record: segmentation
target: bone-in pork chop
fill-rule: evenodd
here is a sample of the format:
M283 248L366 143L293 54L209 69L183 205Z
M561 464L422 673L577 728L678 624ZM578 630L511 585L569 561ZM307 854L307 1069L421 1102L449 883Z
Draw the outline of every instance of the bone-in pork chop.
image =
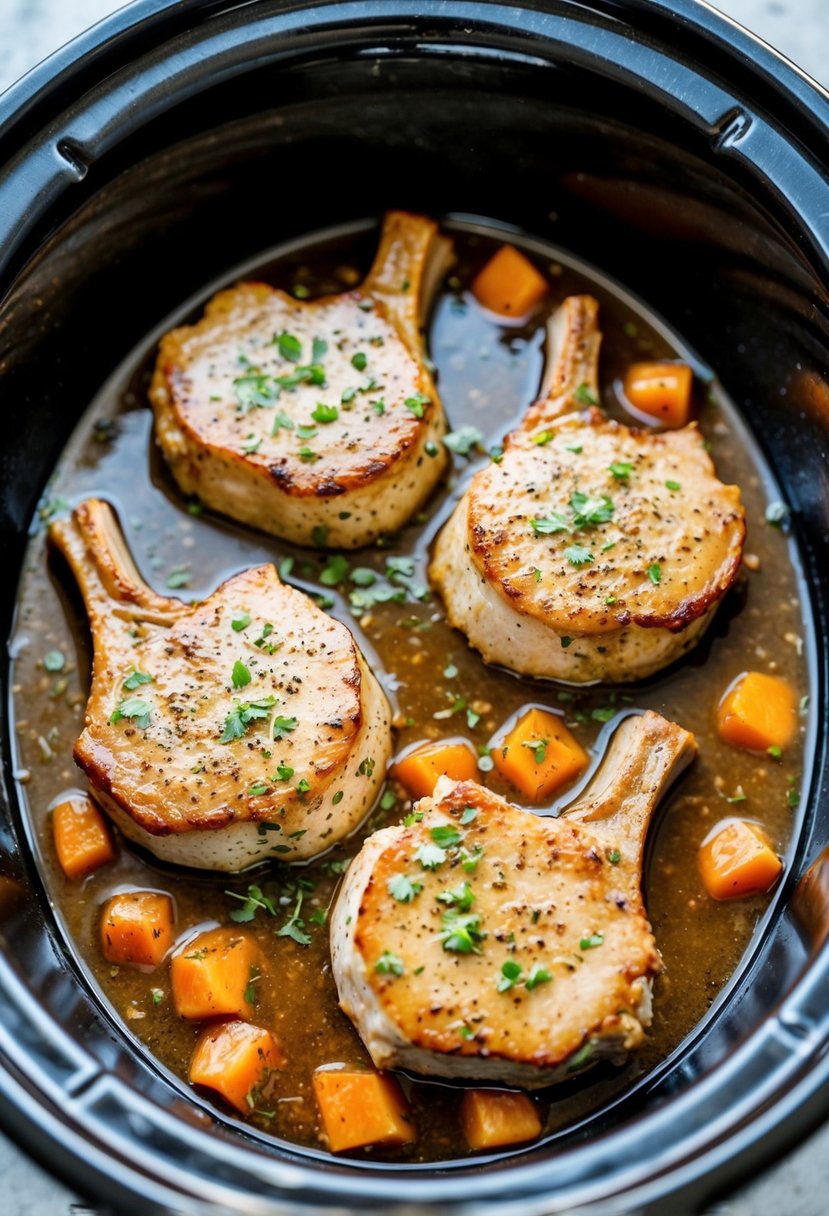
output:
M652 712L624 720L588 789L561 818L542 817L515 807L475 783L440 779L433 796L418 803L412 825L384 829L369 838L348 870L331 921L332 964L342 1008L354 1022L377 1067L540 1088L607 1057L618 1062L641 1043L651 1019L651 982L662 966L641 896L642 849L651 815L666 787L697 753L694 736Z
M431 219L394 211L386 216L374 265L361 286L344 294L302 301L260 282L245 282L215 295L196 324L170 331L161 342L150 394L155 413L157 440L181 489L234 519L301 544L350 548L365 545L405 524L433 488L445 467L445 417L425 353L422 328L431 299L451 258L451 245Z
M164 860L206 869L237 871L265 857L292 862L314 858L357 827L374 803L391 749L389 705L346 627L321 611L306 595L281 583L273 565L251 568L231 577L203 602L191 604L155 594L141 579L127 551L111 507L91 499L50 528L50 538L67 559L83 593L94 644L92 682L84 728L73 752L98 797L125 835Z
M429 574L445 601L448 618L488 660L524 674L581 683L640 679L671 663L695 644L739 571L746 529L738 487L720 483L696 425L659 433L618 423L584 401L598 401L598 351L597 304L591 297L569 297L553 317L549 341L550 369L542 398L529 409L520 427L506 438L502 460L476 473L437 542Z

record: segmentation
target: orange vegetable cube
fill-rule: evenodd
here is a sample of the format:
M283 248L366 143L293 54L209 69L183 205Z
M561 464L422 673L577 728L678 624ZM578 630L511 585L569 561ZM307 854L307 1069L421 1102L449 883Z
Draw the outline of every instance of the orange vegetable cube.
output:
M795 695L790 685L783 679L757 672L747 672L741 674L727 689L718 707L717 721L719 734L728 743L747 749L764 750L772 746L781 748L790 743L795 733L797 722Z
M52 813L52 824L55 847L59 862L66 876L71 879L83 876L114 859L115 851L109 828L102 813L93 801L86 796L78 795L67 799L55 807Z
M457 781L476 779L478 775L477 758L471 746L465 741L441 741L419 745L397 760L391 770L391 775L403 784L413 800L431 795L439 777L444 774Z
M675 362L654 362L650 363L634 363L628 368L624 380L624 395L628 404L636 411L670 428L676 428L686 425L690 418L692 399L693 373L687 364Z
M200 1020L213 1017L249 1018L253 1010L252 985L260 971L262 962L261 952L253 939L242 930L226 928L218 928L201 934L186 944L171 960L171 989L175 1008L178 1015L189 1020Z
M482 306L499 315L520 319L528 315L548 292L548 282L531 261L511 245L505 243L477 275L472 285L472 293Z
M538 801L549 797L552 793L573 781L585 768L589 761L588 755L564 724L560 716L533 706L521 717L500 744L493 745L491 754L496 770L528 799Z
M469 1147L476 1150L494 1148L523 1142L537 1137L543 1127L534 1103L526 1094L518 1092L483 1090L468 1090L463 1097L460 1110L461 1124Z
M316 1069L313 1078L314 1090L331 1152L338 1152L373 1144L399 1145L411 1142L417 1137L405 1100L396 1081L392 1077L365 1069L329 1068Z
M269 1031L242 1021L230 1021L205 1028L198 1039L190 1064L189 1075L190 1082L213 1089L241 1113L248 1115L255 1105L255 1094L266 1082L271 1071L282 1066L284 1059L281 1047Z
M160 964L173 942L174 906L169 895L150 890L137 890L118 894L108 900L103 907L101 921L101 942L104 955L108 961L117 964L130 964L154 968Z
M728 819L720 822L704 840L699 852L699 864L704 885L709 895L716 900L730 900L763 893L769 890L780 875L782 864L765 832L758 824L746 820Z

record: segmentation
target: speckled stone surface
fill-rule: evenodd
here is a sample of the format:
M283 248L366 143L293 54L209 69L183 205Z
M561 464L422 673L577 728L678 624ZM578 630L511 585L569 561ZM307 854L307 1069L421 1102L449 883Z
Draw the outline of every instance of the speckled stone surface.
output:
M738 1191L706 1209L704 1216L824 1216L829 1210L829 1125L823 1127L782 1161ZM122 6L107 0L0 0L0 91L78 33ZM789 58L821 84L829 88L829 0L721 0L714 7L750 29ZM0 1132L0 1213L4 1216L81 1216L82 1212L104 1216L104 1209L93 1208L32 1162Z

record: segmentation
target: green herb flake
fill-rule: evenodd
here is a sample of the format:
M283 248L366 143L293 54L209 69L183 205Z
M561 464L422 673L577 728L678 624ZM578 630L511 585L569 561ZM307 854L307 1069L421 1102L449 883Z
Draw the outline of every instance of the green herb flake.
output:
M323 402L318 402L311 414L314 421L321 424L331 424L339 418L339 411L337 407L333 405L329 405Z
M462 833L453 825L449 824L437 826L431 829L430 834L432 840L443 850L457 846L463 839Z
M545 518L534 518L530 520L530 524L533 531L538 535L556 534L562 532L571 532L572 530L566 518L560 513L552 510Z
M312 542L315 547L320 548L324 548L327 542L328 528L323 525L316 525L312 531Z
M351 359L351 363L354 368L359 371L364 371L367 365L367 355L363 352L356 352Z
M298 727L298 720L294 717L288 717L278 716L274 719L273 730L273 738L281 738L284 734L292 732Z
M56 649L46 653L43 658L42 665L46 671L54 673L63 670L66 660L62 651Z
M659 585L661 581L661 567L659 563L654 563L647 569L648 577L652 584Z
M375 972L382 975L399 977L405 974L405 965L402 959L397 955L390 951L384 951L375 963Z
M280 781L289 781L294 775L294 768L282 762L277 766L276 773L276 778Z
M151 674L143 672L137 669L133 669L123 682L123 687L128 690L131 691L143 685L153 684L154 678Z
M179 589L188 586L190 581L191 575L189 570L185 567L177 567L171 571L166 580L166 586L170 589Z
M389 878L387 882L387 889L394 900L401 903L411 903L414 899L423 889L423 884L403 874L398 874Z
M669 479L664 482L666 488L670 491L675 493L681 491L681 483L673 479Z
M531 969L525 981L525 987L528 992L541 985L552 981L552 975L548 970L539 964L535 964Z
M238 689L247 686L251 681L251 673L247 666L240 660L236 660L232 670L232 681L233 687Z
M587 384L583 382L575 390L573 396L578 403L586 405L598 405L598 399L595 394L591 391Z
M332 554L327 560L326 564L320 575L320 582L327 586L337 586L345 580L349 572L349 567L347 559L341 554Z
M462 826L465 826L474 821L477 817L479 812L476 808L469 806L464 808L459 821Z
M608 853L608 860L610 864L617 865L621 860L621 852L617 849L613 848Z
M231 622L231 627L234 632L243 632L250 624L252 619L250 613L244 611L240 616L232 619Z
M599 947L603 945L605 936L601 933L594 933L580 939L579 948L583 951Z
M576 544L567 547L563 553L568 563L577 568L594 562L594 555L584 545Z
M459 456L468 457L474 448L481 448L484 438L482 432L476 427L469 425L464 425L457 430L449 432L444 438L444 443L448 449Z
M294 335L284 331L272 339L277 346L280 356L287 361L295 364L300 362L302 351L301 341Z
M509 959L502 964L500 976L497 983L497 992L505 992L510 990L519 982L522 975L522 968L515 960Z
M332 804L337 805L341 802L344 796L344 790L339 790L335 792L332 798Z
M132 720L141 729L147 729L150 723L152 707L146 700L136 697L132 697L121 700L118 706L110 716L110 723L115 724L124 719Z
M444 951L461 954L482 953L480 943L488 936L480 929L481 917L476 913L463 914L451 908L442 915L442 930L439 935Z
M249 725L255 721L268 718L275 703L274 696L269 696L253 702L246 703L236 702L232 711L226 716L220 742L226 744L244 736Z
M433 843L424 843L419 846L413 856L413 860L420 863L421 867L426 870L435 871L446 859L446 853L444 849Z
M782 748L778 745L772 745L767 748L767 754L772 758L778 761L782 760L783 753Z
M609 467L609 471L616 480L623 481L629 480L634 468L633 463L624 461L613 461Z
M412 412L418 419L424 418L425 406L431 404L431 399L423 394L419 393L404 399L404 406Z

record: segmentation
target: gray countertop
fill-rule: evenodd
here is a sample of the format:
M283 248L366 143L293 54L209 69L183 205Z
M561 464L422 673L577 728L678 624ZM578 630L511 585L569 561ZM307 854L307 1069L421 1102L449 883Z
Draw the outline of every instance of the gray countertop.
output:
M732 1195L708 1209L706 1216L822 1216L829 1208L829 1128L827 1124L782 1161ZM109 0L0 0L0 91L72 37L121 6ZM829 8L826 0L722 0L715 7L774 46L825 87L829 87ZM0 1133L0 1176L3 1180L3 1197L0 1208L8 1216L79 1216L90 1208L78 1197L34 1164Z

